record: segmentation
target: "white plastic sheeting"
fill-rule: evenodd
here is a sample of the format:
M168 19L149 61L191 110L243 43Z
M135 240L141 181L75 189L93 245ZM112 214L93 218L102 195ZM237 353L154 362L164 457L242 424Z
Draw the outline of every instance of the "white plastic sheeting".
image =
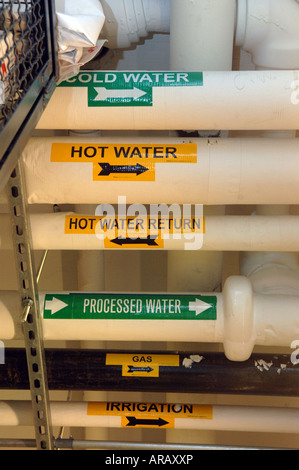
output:
M75 75L80 71L80 67L93 58L101 49L105 41L103 40L99 41L98 39L105 21L105 17L103 11L100 0L85 0L84 3L77 0L55 0L57 24L58 55L59 65L59 82Z

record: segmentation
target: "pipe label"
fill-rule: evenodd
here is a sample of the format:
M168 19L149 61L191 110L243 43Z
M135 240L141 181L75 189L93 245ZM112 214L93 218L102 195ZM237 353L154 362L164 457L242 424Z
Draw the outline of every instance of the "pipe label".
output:
M106 365L122 365L122 376L131 377L159 377L160 366L178 367L180 359L178 355L149 354L127 353L128 354L120 353L106 353Z
M176 419L213 419L213 406L209 405L185 404L140 403L129 402L89 402L87 405L87 416L106 416L119 417L118 423L121 427L132 428L176 428Z
M111 249L164 249L164 241L171 238L179 240L184 237L189 240L202 238L205 231L205 220L203 216L182 216L178 217L148 216L141 215L137 217L117 216L113 216L65 215L65 235L95 235L100 239L104 241L104 248ZM202 246L198 244L197 248Z
M82 319L89 320L93 319L97 320L104 319L127 320L217 320L217 296L213 295L192 295L158 294L149 295L143 294L109 294L77 293L46 293L43 305L43 315L45 319Z
M164 87L195 87L203 86L203 72L164 72L116 71L82 71L76 76L62 82L58 87L87 87L88 107L122 107L153 106L153 89Z
M160 163L197 163L197 144L193 143L177 144L121 144L98 144L90 143L86 144L78 143L53 143L51 149L51 162L58 163L87 163L92 164L92 181L155 181L156 177L156 165Z

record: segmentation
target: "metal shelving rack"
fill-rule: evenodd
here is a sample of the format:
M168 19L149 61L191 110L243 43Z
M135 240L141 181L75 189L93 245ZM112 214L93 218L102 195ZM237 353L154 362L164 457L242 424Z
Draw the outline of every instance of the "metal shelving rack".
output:
M55 88L58 76L58 65L54 0L0 0L0 143L0 191L4 189L7 181L17 162L23 148L35 127Z
M58 76L58 65L54 0L32 0L16 1L0 0L0 167L0 192L7 187L7 196L11 214L13 241L15 251L20 295L20 312L23 327L31 394L37 450L49 450L53 448L53 439L51 425L47 380L42 336L40 332L37 286L37 274L34 267L31 245L30 228L27 220L26 191L19 159L22 150L33 131L55 88Z

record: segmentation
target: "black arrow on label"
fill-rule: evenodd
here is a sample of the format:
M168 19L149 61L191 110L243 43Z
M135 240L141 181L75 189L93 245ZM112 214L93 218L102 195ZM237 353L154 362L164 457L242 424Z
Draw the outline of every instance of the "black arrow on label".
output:
M137 418L133 416L132 417L128 416L125 417L128 419L128 424L125 426L132 427L140 425L154 426L161 427L166 425L169 424L166 420L162 419L163 418L153 419Z
M149 367L137 367L129 365L128 373L139 372L146 372L148 373L154 370L153 368L152 370L152 368L148 366Z
M147 168L137 163L136 165L111 165L108 163L99 163L100 167L101 165L102 171L97 175L102 176L108 176L112 173L118 173L122 174L126 173L130 174L135 173L136 175L137 176L149 170L149 168Z
M111 240L111 242L121 246L124 245L134 245L138 244L139 245L158 246L158 245L155 240L158 237L151 238L151 236L147 236L149 237L133 239L129 238L123 238L121 237Z

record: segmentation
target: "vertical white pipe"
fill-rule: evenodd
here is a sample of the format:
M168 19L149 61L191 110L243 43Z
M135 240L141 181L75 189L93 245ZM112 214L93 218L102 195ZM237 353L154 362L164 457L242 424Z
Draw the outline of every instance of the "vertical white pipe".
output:
M236 11L236 0L195 0L183 2L179 0L173 0L171 4L170 37L170 69L197 71L215 70L232 70L232 65L234 35ZM168 290L173 291L183 289L190 290L190 284L196 284L196 289L213 290L220 284L222 266L222 253L213 253L205 254L201 251L194 253L168 253ZM224 215L225 207L215 208L217 215ZM187 262L188 271L181 268ZM203 215L207 215L206 208ZM179 279L183 284L181 286ZM189 284L187 288L185 284Z
M167 290L171 292L193 292L200 291L211 292L220 288L222 276L222 259L223 255L221 251L203 251L199 250L195 251L177 250L172 252L168 251L168 263ZM205 217L212 215L225 215L225 206L205 206L204 211Z
M220 70L224 71L232 69L234 32L236 11L236 0L194 0L190 1L172 0L171 4L170 27L170 70L188 70L193 71ZM168 291L182 290L190 291L206 287L210 290L216 289L221 282L222 274L222 253L205 253L199 251L195 252L182 252L168 253ZM216 442L216 433L200 432L200 442ZM175 441L177 435L168 429L167 434L167 442ZM226 209L223 205L215 209L218 214L224 214ZM171 400L178 398L172 395ZM188 436L184 434L184 438L188 440ZM176 345L168 345L172 347Z
M232 70L234 33L236 12L236 0L195 0L189 1L173 0L171 4L170 37L170 69L175 70L203 71L210 70ZM222 265L222 255L218 253L205 254L199 251L195 253L168 253L168 290L173 291L183 289L190 290L190 284L196 284L197 289L212 290L220 284ZM225 207L219 207L215 210L218 215L224 215ZM188 267L185 271L181 270L184 265ZM208 214L205 208L204 216ZM214 280L214 286L210 284ZM181 286L179 280L184 284ZM189 284L187 288L185 284Z
M172 70L219 70L224 71L231 70L232 66L233 47L235 26L236 8L236 0L172 0L171 5L170 30L170 62Z
M299 295L299 273L298 254L289 252L244 252L240 257L240 266L241 274L247 276L251 281L255 292L267 294L276 294ZM281 204L283 205L258 205L256 208L256 215L266 215L274 216L285 215L289 215L290 211L290 206ZM263 131L262 136L266 138L289 139L296 137L296 131L290 130L288 131Z

